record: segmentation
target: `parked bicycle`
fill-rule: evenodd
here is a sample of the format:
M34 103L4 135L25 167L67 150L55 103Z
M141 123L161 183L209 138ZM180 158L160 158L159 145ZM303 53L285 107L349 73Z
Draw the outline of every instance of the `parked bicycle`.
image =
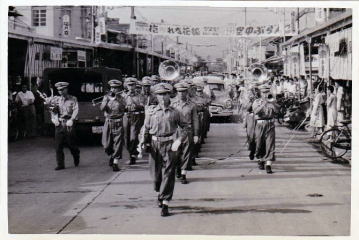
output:
M342 126L336 126L324 132L321 137L320 140L321 149L326 156L332 159L337 159L343 157L347 152L351 150L351 130L348 125L352 122L349 120L344 120L346 121L341 121Z

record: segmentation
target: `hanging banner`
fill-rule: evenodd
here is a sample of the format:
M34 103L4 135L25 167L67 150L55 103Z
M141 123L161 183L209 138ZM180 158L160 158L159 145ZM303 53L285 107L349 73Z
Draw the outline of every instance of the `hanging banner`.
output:
M62 48L54 47L50 47L50 60L55 60L53 61L62 60L62 52L63 52Z
M99 30L100 34L106 34L106 30L105 17L100 17L98 18L98 22Z
M101 35L99 26L96 26L95 29L95 42L96 44L101 43Z
M305 76L306 74L305 58L304 51L304 46L302 43L299 47L300 63L300 75Z
M300 72L299 57L299 53L291 53L291 66L292 64L291 71L291 76L294 77L298 77L300 76Z
M292 36L296 34L292 27L289 25L284 27L284 30L282 24L255 25L239 26L240 25L223 27L215 26L205 26L185 25L181 25L162 23L151 23L140 21L132 20L130 25L129 34L140 34L144 35L149 34L156 35L179 36L204 37L260 37L283 36L284 33L287 36Z
M318 49L319 60L318 75L321 78L329 79L329 49L327 45L323 44L324 45L320 45Z
M70 17L69 15L65 15L62 17L63 23L63 29L62 34L64 37L68 37L70 34Z

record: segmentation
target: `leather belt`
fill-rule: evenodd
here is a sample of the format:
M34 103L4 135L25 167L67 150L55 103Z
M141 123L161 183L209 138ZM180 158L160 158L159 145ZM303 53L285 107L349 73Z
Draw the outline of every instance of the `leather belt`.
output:
M258 123L264 123L265 122L274 123L274 119L260 119L256 120L257 122Z
M164 137L152 136L152 140L161 142L165 142L169 141L174 140L175 136L174 138L174 135L172 135L170 136Z
M127 112L127 114L134 114L132 115L144 114L144 111L135 111L133 112Z
M122 117L120 118L113 119L107 118L106 120L110 122L119 122L123 120Z

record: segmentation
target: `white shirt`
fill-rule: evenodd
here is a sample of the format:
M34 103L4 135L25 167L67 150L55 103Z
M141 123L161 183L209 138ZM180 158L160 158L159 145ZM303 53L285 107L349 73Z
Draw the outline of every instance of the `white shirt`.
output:
M27 106L34 103L35 98L32 92L30 91L26 91L24 94L21 90L17 95L15 101L17 102L21 102L22 104L22 106Z

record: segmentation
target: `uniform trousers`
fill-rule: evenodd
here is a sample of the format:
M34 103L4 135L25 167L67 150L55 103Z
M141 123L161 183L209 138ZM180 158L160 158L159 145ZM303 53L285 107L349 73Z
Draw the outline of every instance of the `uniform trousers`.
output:
M177 154L178 158L178 163L177 170L185 170L189 168L192 164L193 153L194 147L193 136L192 129L188 129L187 131L187 135L182 142Z
M141 114L136 114L128 113L124 119L124 124L123 124L125 132L125 136L127 149L130 155L138 155L137 148L139 141L138 136L143 125L144 121L144 114L140 113Z
M273 121L256 121L255 132L255 138L256 146L255 155L257 159L262 159L265 161L275 161L275 126Z
M247 113L245 119L247 139L248 145L248 149L250 152L250 156L254 156L255 155L256 147L255 128L255 124L254 115L253 113Z
M75 162L80 156L80 151L77 145L76 141L76 137L74 125L71 127L67 127L65 124L66 121L61 121L60 125L55 127L55 142L56 154L57 166L60 167L65 167L64 156L64 147L66 146L69 148L72 155L74 159Z
M154 183L154 190L159 193L158 200L166 200L168 201L172 199L174 189L175 181L175 170L177 163L177 158L175 157L175 153L171 151L171 147L174 140L165 141L164 142L152 140L151 144L151 148L149 157L150 173Z
M123 120L124 119L121 118L117 119L106 119L103 130L102 137L102 144L104 148L106 153L111 156L112 159L121 159L122 157L123 141Z

